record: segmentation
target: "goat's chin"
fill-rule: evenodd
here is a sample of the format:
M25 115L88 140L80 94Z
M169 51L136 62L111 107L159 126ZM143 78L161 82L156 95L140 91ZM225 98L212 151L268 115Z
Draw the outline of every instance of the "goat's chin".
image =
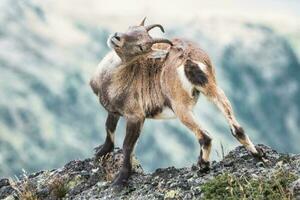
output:
M114 50L116 46L112 41L113 34L112 34L108 37L107 41L107 45L110 49Z
M114 46L109 37L107 41L107 45L110 49L114 49Z

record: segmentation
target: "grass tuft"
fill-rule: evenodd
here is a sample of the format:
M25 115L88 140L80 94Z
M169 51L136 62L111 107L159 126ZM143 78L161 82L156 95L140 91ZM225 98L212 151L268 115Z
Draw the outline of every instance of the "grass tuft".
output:
M206 183L201 186L202 191L205 199L226 199L231 200L252 199L256 199L260 200L269 199L275 200L279 199L286 200L292 199L292 194L288 188L291 183L297 179L297 176L292 173L282 169L279 169L272 174L268 177L261 177L257 178L246 176L240 176L238 177L234 175L226 173L218 176Z
M38 200L37 194L36 190L34 186L30 181L25 170L23 170L23 178L21 182L19 184L17 179L17 181L15 181L12 179L10 179L10 184L17 193L19 199L26 200Z
M49 186L52 194L55 198L60 199L66 196L66 195L69 190L69 188L63 179L64 178L55 178L54 180L50 182Z

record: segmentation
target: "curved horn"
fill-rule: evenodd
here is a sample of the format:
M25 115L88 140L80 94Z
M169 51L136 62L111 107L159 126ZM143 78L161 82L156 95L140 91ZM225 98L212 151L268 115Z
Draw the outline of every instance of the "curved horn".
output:
M173 44L170 40L162 38L156 38L151 41L152 44L159 43L166 43L171 45L172 47L173 45Z
M146 19L146 17L144 17L139 26L144 26Z
M147 31L149 31L154 28L157 27L159 27L162 32L164 33L165 32L163 26L159 24L152 24L154 25L149 25L145 27Z

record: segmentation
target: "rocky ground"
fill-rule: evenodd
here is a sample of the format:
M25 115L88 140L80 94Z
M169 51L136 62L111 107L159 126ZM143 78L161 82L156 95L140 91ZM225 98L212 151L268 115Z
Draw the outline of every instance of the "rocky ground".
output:
M300 155L294 155L278 153L274 150L264 145L259 145L266 155L269 161L268 165L252 158L243 147L238 147L225 156L223 160L219 162L212 162L211 169L209 173L200 173L198 167L194 166L178 169L174 167L159 169L152 173L144 173L141 167L136 159L133 160L135 173L130 180L129 185L121 191L115 190L110 184L116 173L122 159L122 151L118 149L113 153L100 160L95 161L93 158L71 161L61 168L48 171L43 171L28 175L24 174L20 180L7 179L7 178L0 179L0 199L4 199L8 200L19 199L31 200L38 199L52 200L59 199L167 199L274 199L300 199Z

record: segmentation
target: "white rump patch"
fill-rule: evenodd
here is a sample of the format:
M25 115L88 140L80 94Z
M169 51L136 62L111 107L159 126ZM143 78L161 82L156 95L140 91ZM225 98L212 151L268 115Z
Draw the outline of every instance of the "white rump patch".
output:
M195 86L189 81L185 74L184 69L184 65L182 65L176 69L178 74L183 88L186 90L190 97L193 97L192 93ZM204 63L196 61L191 61L197 64L201 71L203 71L206 75L207 71L207 65L204 64ZM202 91L202 88L198 87L196 88L201 91Z
M162 112L155 116L154 115L154 119L175 119L176 117L175 113L168 107L164 107Z
M206 73L207 71L207 65L203 64L205 63L200 62L192 61L195 62L202 71Z
M184 90L188 93L191 98L192 96L192 91L194 87L193 85L187 78L184 71L184 65L181 65L181 66L177 68L177 72L180 80L181 82L181 84Z

